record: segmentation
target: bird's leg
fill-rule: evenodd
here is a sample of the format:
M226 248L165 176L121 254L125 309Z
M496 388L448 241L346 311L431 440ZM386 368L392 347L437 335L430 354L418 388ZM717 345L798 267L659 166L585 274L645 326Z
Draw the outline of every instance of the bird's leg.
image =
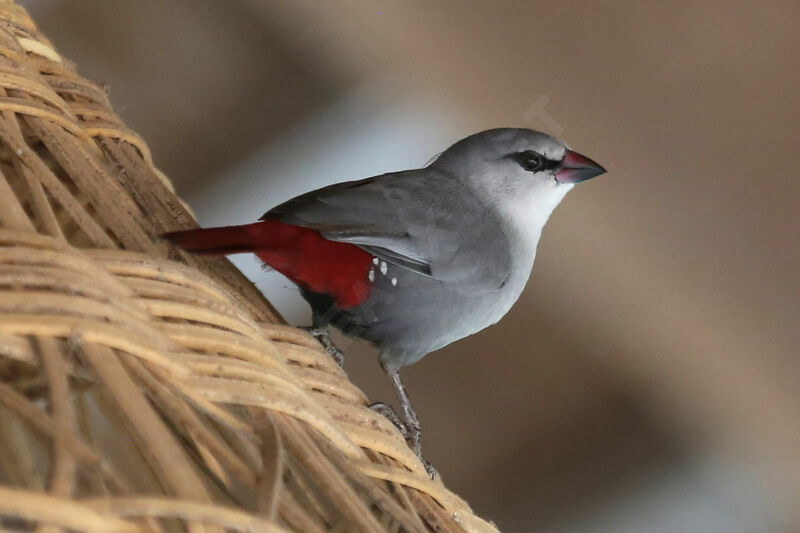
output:
M318 340L326 351L336 362L342 368L344 361L344 354L336 347L331 338L327 326L323 326L317 325L315 320L315 325L311 326L306 326L298 328L305 331Z
M389 371L388 373L400 401L408 431L407 437L414 451L421 457L421 428L417 414L411 403L410 399L397 371Z
M433 480L437 477L437 472L429 462L422 456L421 429L419 419L397 371L386 369L394 387L402 408L404 416L404 420L400 418L392 407L382 402L372 404L370 407L385 416L398 428L422 463Z

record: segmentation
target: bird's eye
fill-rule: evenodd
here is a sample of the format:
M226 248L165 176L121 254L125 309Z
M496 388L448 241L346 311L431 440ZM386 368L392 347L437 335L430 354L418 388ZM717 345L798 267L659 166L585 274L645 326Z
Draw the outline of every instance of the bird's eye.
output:
M545 166L545 160L542 155L534 151L529 150L518 153L514 155L514 159L519 163L521 167L527 171L534 172L543 170Z

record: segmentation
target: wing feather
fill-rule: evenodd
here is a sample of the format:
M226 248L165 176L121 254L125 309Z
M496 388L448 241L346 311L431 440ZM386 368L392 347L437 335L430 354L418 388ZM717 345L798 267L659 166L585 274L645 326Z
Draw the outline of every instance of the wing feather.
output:
M501 287L509 275L510 263L506 242L499 225L485 219L491 214L473 195L453 185L452 178L435 169L424 169L388 174L357 181L336 184L303 194L268 211L261 220L278 218L283 223L316 229L327 239L354 244L385 261L421 274L442 280L474 280L488 289ZM489 250L483 250L476 242L489 243Z

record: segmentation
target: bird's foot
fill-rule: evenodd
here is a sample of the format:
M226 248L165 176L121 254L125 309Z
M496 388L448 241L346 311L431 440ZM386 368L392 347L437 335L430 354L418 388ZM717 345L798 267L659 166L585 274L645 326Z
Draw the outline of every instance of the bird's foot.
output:
M331 338L328 329L312 326L304 326L298 328L305 331L318 340L329 355L334 359L338 366L342 367L344 362L344 354L336 347Z
M403 434L404 438L408 439L409 431L408 425L403 421L392 407L384 402L376 402L369 405L369 408L381 414L385 417Z
M429 461L425 459L422 453L421 436L421 430L418 424L412 424L403 420L391 406L383 402L377 402L368 406L372 409L386 417L400 432L422 463L431 479L437 479L438 473Z

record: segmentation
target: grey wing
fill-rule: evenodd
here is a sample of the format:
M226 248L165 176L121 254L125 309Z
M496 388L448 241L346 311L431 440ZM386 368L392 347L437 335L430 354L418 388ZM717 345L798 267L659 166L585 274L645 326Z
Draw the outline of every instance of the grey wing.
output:
M510 256L505 236L484 206L459 186L454 187L450 177L430 168L394 173L356 181L336 184L301 195L268 211L261 219L278 219L285 223L314 229L330 240L354 244L385 261L439 280L476 282L476 288L492 289L501 287L510 273ZM490 242L489 250L474 244Z

